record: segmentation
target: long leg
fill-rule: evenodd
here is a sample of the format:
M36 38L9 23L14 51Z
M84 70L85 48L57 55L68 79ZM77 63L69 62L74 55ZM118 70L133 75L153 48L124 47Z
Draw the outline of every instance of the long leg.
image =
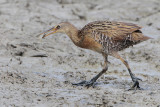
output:
M132 73L130 68L128 62L121 57L117 52L113 52L112 56L118 59L120 59L127 68L131 77L131 78L134 83L132 87L131 88L131 89L135 89L133 88L138 89L136 88L140 89L138 80L141 80L142 82L142 80L138 78Z
M72 85L83 86L89 87L92 86L94 87L95 84L94 84L99 77L108 70L108 63L107 65L108 61L108 55L104 55L106 54L103 55L105 60L104 65L104 67L101 72L94 77L89 81L84 81L77 83L72 83Z

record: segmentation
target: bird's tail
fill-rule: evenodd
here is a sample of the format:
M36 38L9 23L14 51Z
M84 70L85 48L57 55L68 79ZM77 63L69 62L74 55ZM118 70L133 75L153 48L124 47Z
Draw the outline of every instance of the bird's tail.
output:
M145 41L149 39L153 39L153 38L146 36L144 36L140 39L143 41Z
M153 39L150 37L146 36L141 33L134 32L133 34L132 32L132 37L133 41L138 42L139 41L140 42L145 41L149 39Z

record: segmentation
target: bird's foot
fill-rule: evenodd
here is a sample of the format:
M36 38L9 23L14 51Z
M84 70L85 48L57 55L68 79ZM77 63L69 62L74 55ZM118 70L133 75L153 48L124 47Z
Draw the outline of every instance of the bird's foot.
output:
M128 88L128 92L130 90L135 90L135 92L138 88L138 90L142 90L144 89L139 86L139 81L138 80L142 81L143 80L134 76L132 76L132 79L134 83L132 87L129 89Z
M94 89L95 85L96 85L94 80L89 80L91 81L84 81L77 83L72 83L72 85L80 86L84 86L88 88L92 86Z

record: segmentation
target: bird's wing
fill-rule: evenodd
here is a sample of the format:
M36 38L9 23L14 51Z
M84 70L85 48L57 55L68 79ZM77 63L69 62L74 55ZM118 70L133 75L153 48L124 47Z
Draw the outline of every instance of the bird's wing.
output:
M86 34L91 34L91 36L100 35L98 36L103 35L104 35L112 39L113 40L119 41L124 40L125 40L128 35L132 36L133 35L129 35L132 34L134 32L140 33L142 32L138 29L141 29L141 27L135 24L129 23L120 22L116 22L112 21L113 22L107 21L94 21L96 22L92 22L83 27L81 31L85 34L88 35ZM135 37L131 37L133 38Z

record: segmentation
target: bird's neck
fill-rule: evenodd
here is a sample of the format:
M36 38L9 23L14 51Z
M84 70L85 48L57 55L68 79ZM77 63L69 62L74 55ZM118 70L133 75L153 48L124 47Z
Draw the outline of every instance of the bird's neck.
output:
M68 35L75 45L79 46L82 39L82 38L78 36L78 33L79 31L75 26L71 25L70 26L66 33Z

